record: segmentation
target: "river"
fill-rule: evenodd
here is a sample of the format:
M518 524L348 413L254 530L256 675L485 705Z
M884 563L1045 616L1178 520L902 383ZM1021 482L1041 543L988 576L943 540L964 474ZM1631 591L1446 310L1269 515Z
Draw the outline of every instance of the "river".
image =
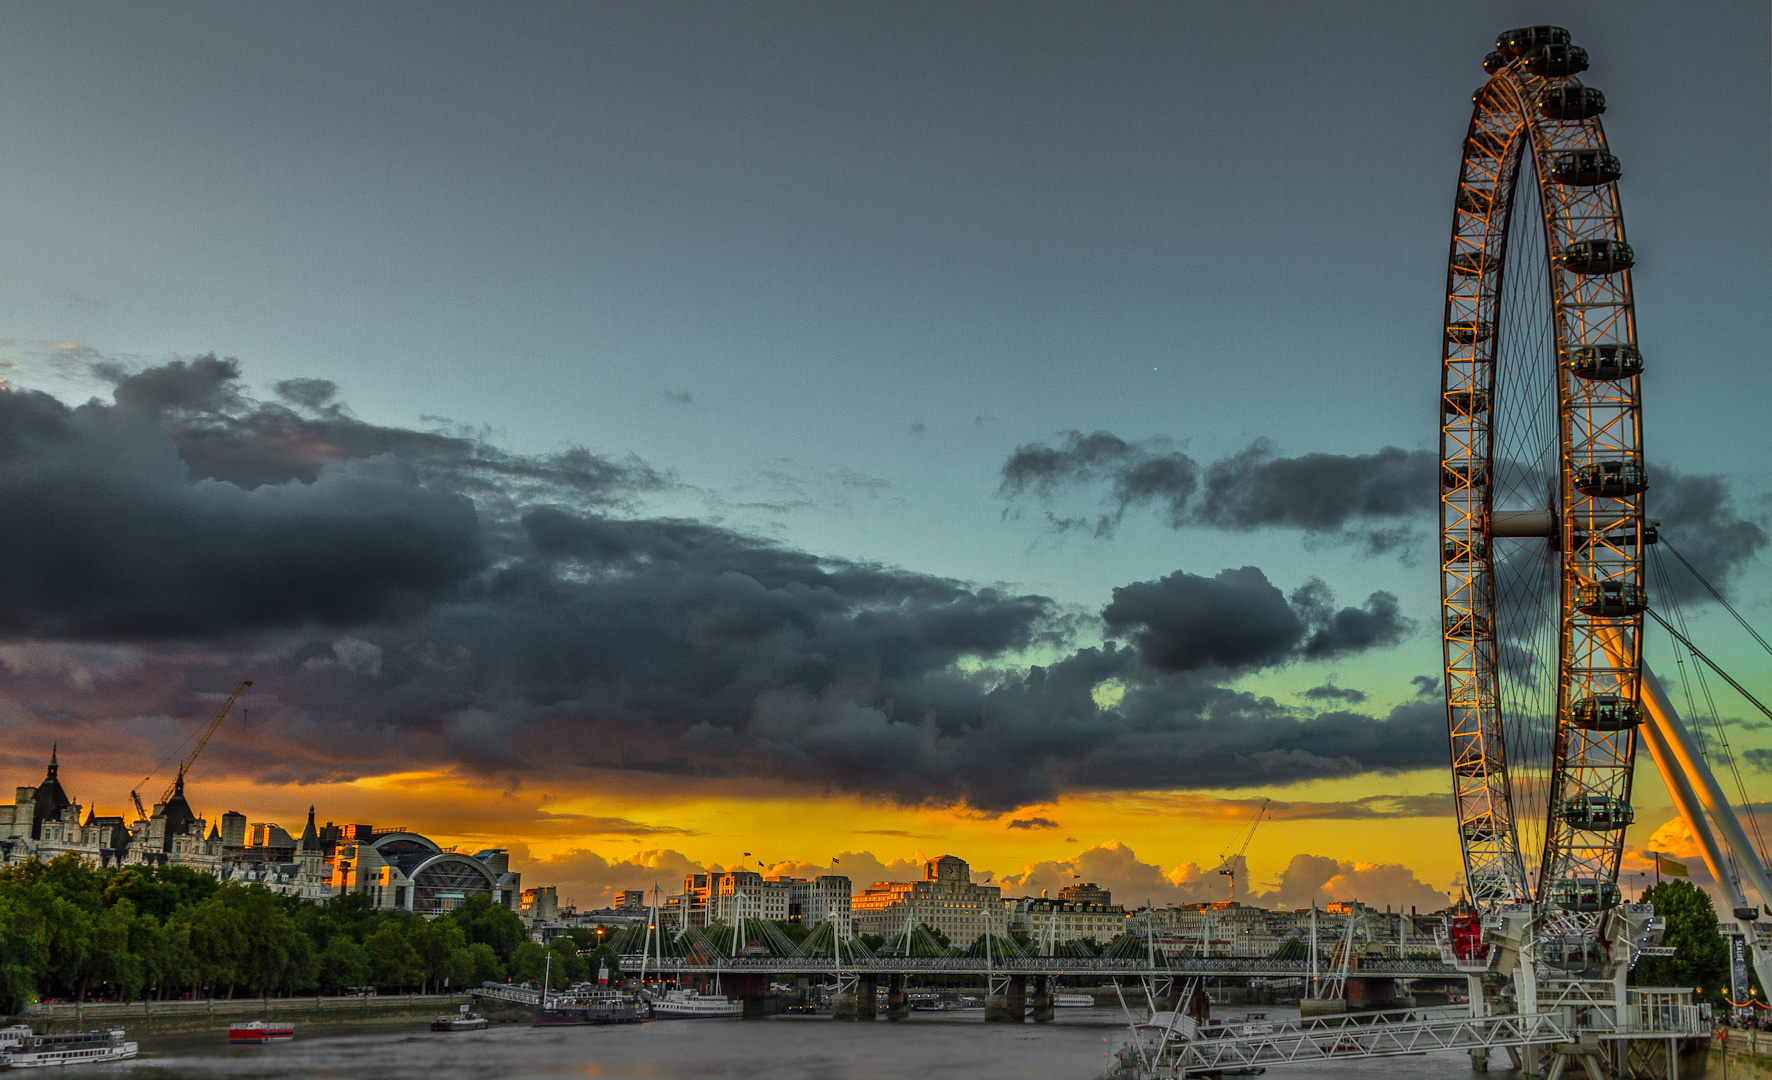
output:
M764 1021L676 1020L626 1026L534 1030L523 1024L498 1025L475 1033L432 1033L415 1023L376 1029L302 1027L292 1042L260 1047L230 1047L222 1033L144 1038L141 1057L127 1065L68 1069L61 1076L108 1073L173 1080L249 1077L253 1080L487 1080L491 1078L560 1076L676 1080L1092 1080L1104 1067L1106 1053L1122 1045L1126 1031L1116 1009L1062 1010L1056 1023L988 1026L973 1015L920 1014L901 1022L840 1022L818 1017L779 1017ZM1270 1069L1269 1080L1327 1077L1349 1080L1464 1080L1472 1075L1467 1054L1454 1052L1401 1058L1338 1061ZM1505 1058L1498 1052L1491 1080L1503 1080Z

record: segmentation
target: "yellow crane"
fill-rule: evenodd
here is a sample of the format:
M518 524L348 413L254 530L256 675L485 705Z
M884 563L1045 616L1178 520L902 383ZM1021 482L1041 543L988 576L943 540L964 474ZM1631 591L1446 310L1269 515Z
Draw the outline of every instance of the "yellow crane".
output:
M229 713L244 689L252 685L251 680L242 680L235 688L223 706L206 728L192 751L179 766L174 780L167 788L158 802L165 803L172 798L185 774L194 763L224 719ZM131 790L130 796L141 818L146 819L150 816L144 807L137 790ZM154 773L151 773L138 784L138 789L145 786Z
M1251 824L1234 856L1230 855L1228 846L1221 854L1221 864L1216 873L1229 877L1229 893L1227 898L1234 903L1234 890L1238 863L1244 863L1244 855L1258 826L1263 818L1272 799L1265 799Z

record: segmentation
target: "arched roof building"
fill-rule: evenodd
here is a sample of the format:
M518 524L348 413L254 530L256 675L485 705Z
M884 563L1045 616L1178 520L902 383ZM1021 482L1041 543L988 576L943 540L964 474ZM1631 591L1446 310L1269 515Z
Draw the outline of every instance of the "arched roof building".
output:
M334 859L333 891L338 894L357 892L371 896L381 909L413 912L428 916L441 914L477 895L486 895L492 902L515 909L521 894L520 875L510 872L505 849L487 849L471 855L443 848L421 834L397 831L377 834L365 841L340 845Z

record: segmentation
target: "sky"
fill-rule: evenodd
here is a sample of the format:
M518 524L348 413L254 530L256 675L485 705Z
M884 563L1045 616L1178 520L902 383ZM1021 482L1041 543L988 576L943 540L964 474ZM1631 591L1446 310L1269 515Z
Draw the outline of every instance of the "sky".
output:
M1652 515L1753 623L1772 626L1763 435L1772 274L1772 17L1761 3L1686 9L1676 35L1656 4L746 4L153 6L71 4L0 9L0 262L0 514L0 770L32 785L53 742L75 796L114 814L152 769L151 791L240 678L255 681L191 775L199 810L404 825L461 845L511 847L526 879L588 904L707 865L903 876L946 852L1015 889L1099 879L1131 903L1223 897L1215 871L1266 801L1238 898L1436 904L1461 873L1449 806L1431 522L1443 266L1462 134L1496 32L1555 21L1590 51L1634 250ZM1757 693L1772 692L1765 653L1686 584L1693 634ZM1771 797L1772 741L1745 702L1717 699L1750 802ZM1650 766L1642 768L1629 873L1648 847L1691 855Z

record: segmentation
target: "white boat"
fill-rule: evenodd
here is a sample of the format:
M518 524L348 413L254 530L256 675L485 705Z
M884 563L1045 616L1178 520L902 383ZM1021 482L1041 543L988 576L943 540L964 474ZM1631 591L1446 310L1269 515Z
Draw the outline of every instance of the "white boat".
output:
M123 1028L60 1034L35 1034L26 1029L13 1027L0 1034L0 1068L31 1068L107 1062L134 1058L138 1051L137 1043L125 1040Z
M743 1015L743 1002L729 999L722 995L703 995L692 989L674 989L651 997L653 1019L738 1017Z
M1057 993L1051 996L1054 1007L1065 1008L1093 1008L1096 1003L1094 997L1088 994L1068 993Z
M479 1030L489 1026L489 1021L486 1017L468 1011L465 1005L459 1014L445 1014L436 1018L430 1025L431 1031L464 1031Z

